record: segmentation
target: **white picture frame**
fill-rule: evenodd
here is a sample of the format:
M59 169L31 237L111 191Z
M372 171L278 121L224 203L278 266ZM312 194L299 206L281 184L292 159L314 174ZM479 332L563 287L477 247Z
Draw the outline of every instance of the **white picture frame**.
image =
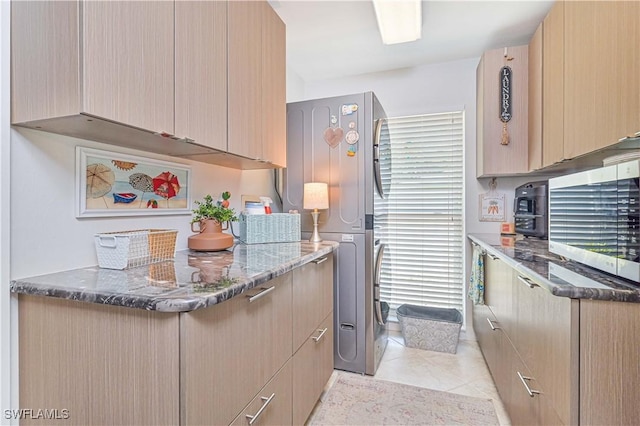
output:
M479 206L480 210L479 215L479 220L483 222L504 222L506 219L505 198L505 194L493 191L492 191L479 195Z
M186 215L192 213L191 168L187 165L125 154L76 146L76 218L95 217L141 216L169 215Z

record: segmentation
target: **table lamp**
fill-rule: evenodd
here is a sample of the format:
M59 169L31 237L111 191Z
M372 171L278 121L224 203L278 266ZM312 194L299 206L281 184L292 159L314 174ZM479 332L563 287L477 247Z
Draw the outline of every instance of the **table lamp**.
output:
M328 183L313 182L304 184L303 203L303 209L313 209L312 215L314 227L313 233L309 241L312 242L321 242L322 240L319 235L318 230L318 222L319 214L318 209L328 209L329 205L328 198Z

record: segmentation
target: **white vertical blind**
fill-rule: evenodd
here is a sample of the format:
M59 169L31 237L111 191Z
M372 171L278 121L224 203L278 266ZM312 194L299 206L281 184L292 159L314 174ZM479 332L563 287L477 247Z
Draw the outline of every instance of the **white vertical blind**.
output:
M381 272L381 299L389 303L393 310L403 303L427 306L462 309L463 299L463 167L464 111L395 118L388 118L390 141L391 167L387 161L382 163L381 177L385 183L390 183L390 191L386 200L376 200L376 223L383 224L376 232L376 236L387 245Z

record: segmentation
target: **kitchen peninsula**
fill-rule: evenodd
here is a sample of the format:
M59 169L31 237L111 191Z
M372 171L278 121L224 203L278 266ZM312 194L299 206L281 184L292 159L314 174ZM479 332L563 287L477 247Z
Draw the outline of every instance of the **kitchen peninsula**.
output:
M121 271L92 267L15 280L10 289L19 296L20 408L68 409L68 419L56 420L61 424L227 424L258 417L263 422L277 424L303 423L310 413L333 369L333 253L338 244L301 242L234 246L228 251L210 253L178 250L174 262L163 262Z

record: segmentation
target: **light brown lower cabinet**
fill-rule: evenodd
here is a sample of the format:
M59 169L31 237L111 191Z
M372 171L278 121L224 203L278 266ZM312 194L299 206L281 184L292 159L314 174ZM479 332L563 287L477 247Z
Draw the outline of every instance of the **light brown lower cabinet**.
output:
M180 339L181 353L182 411L183 424L230 424L246 405L288 360L292 353L291 335L292 331L291 298L292 274L285 274L218 305L183 314Z
M333 312L330 312L317 329L306 341L294 355L292 360L294 373L293 386L293 425L303 425L313 409L333 371Z
M473 325L477 340L501 398L513 425L537 425L578 424L587 425L636 424L640 414L640 405L635 403L640 373L640 304L582 299L572 299L555 296L533 277L516 270L499 258L488 256L485 263L485 305L473 306Z
M536 283L532 278L517 271L498 257L488 253L485 263L485 306L474 306L474 328L482 351L499 393L514 424L574 424L577 420L577 399L571 394L571 385L577 385L577 371L572 364L572 354L576 353L578 341L573 328L577 319L577 302L567 298L556 297Z
M280 276L222 303L190 312L168 313L27 295L19 295L19 328L20 408L66 409L69 417L63 423L70 425L162 425L213 425L230 424L275 425L304 424L333 371L333 316L332 312L333 258L331 254L309 265ZM294 332L301 324L309 330L303 344L294 348ZM306 313L312 313L315 323L299 319ZM321 294L319 299L307 296ZM30 424L28 418L20 424Z
M251 424L262 425L270 425L279 426L292 424L292 360L289 360L282 368L235 419L231 424L235 426Z

